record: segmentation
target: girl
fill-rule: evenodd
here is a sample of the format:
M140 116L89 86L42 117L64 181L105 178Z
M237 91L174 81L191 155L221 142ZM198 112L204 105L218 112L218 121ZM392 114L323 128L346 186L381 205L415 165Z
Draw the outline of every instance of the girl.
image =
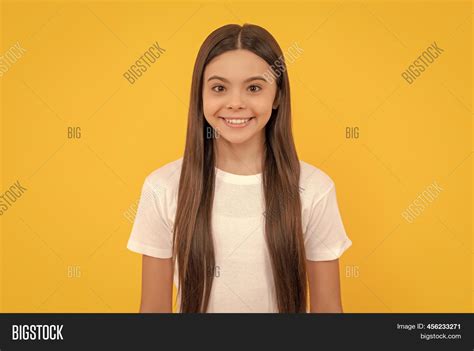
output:
M177 310L181 312L342 312L340 293L338 258L352 243L345 232L338 208L334 183L323 171L298 159L292 136L289 81L282 51L271 34L258 25L225 25L210 34L199 50L193 72L185 151L183 157L152 172L145 180L135 220L127 246L130 250L143 254L141 312L172 312L172 282L178 287Z

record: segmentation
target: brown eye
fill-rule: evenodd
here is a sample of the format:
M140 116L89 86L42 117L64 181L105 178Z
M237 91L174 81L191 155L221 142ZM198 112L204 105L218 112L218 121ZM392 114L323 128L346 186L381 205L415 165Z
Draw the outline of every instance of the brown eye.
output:
M212 87L212 90L216 92L221 92L225 90L224 86L220 85L219 85Z
M254 92L259 92L262 88L259 86L255 85L251 85L250 87L249 85L249 89L250 91L256 93Z

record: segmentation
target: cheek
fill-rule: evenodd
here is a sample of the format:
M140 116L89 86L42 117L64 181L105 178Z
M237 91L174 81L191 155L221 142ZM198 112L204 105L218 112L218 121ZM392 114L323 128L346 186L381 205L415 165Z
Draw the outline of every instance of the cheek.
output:
M219 99L205 94L203 94L203 111L206 118L210 118L215 117L215 115L219 110L221 107L221 103Z
M254 114L258 116L263 119L263 118L267 119L270 118L272 112L273 100L274 100L272 96L268 95L269 96L260 96L259 99L254 100L252 104L252 108L254 112Z

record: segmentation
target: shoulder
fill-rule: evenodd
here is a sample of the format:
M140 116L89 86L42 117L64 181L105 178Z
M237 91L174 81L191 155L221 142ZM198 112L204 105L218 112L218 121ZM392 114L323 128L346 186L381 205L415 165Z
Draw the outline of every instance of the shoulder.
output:
M157 193L162 191L171 192L176 192L178 188L183 158L182 157L178 159L168 163L154 170L147 175L144 184L150 187Z
M335 183L329 175L321 169L315 166L304 161L300 160L300 192L305 195L304 197L313 201L317 201L327 194L329 191L335 187Z

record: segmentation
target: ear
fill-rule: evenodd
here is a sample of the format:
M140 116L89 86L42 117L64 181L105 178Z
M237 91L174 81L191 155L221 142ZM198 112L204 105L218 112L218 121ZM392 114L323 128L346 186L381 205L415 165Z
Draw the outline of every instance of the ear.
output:
M280 90L278 89L274 100L272 108L275 109L277 109L279 107L280 97Z

